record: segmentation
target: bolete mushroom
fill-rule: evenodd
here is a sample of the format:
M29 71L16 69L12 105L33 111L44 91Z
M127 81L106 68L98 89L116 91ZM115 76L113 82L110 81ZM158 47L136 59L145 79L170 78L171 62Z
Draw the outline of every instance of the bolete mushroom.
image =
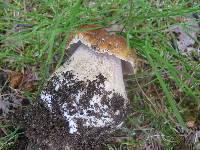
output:
M127 73L134 72L136 68L136 63L137 61L135 53L127 47L125 40L121 37L116 35L110 35L106 30L102 29L88 30L90 28L97 28L97 26L91 25L80 27L83 31L76 33L70 40L68 48L75 49L74 52L67 62L66 62L54 72L40 95L40 100L51 113L60 113L67 124L66 131L73 140L74 145L76 145L82 141L87 145L93 146L99 142L100 136L103 137L107 134L117 129L122 125L125 114L126 116L126 111L128 100L123 79L123 71ZM69 146L73 147L73 143L69 143Z

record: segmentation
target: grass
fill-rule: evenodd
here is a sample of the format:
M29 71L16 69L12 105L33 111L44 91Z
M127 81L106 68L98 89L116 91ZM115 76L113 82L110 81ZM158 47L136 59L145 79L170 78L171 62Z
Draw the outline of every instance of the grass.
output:
M104 2L100 0L91 1L87 0L41 0L27 1L13 0L12 2L4 1L0 1L0 62L1 68L6 68L11 70L22 71L34 67L39 76L38 89L35 93L29 93L22 91L25 97L28 97L34 100L36 96L40 91L43 85L54 69L60 66L64 58L66 42L71 32L77 32L80 25L89 24L97 24L107 28L114 21L124 26L123 32L116 33L125 37L129 46L137 51L138 56L145 62L146 67L141 67L136 75L127 78L130 83L129 88L129 94L133 111L136 115L131 115L127 120L127 127L128 133L135 133L136 128L145 136L150 135L150 131L144 128L152 128L158 132L162 133L165 137L162 141L165 148L170 149L180 142L179 135L175 131L177 124L185 128L188 118L192 118L199 124L198 113L192 111L200 105L200 73L200 69L199 60L196 61L190 57L183 56L175 49L171 45L172 36L168 32L170 28L176 25L188 26L187 24L177 21L177 18L200 12L200 5L193 1L179 0L152 0L148 1L144 0L108 0ZM118 145L130 147L138 147L145 141L139 140L130 134L130 140L123 141ZM11 139L18 135L15 129L14 131L0 139L0 145L2 149L6 149ZM19 28L13 28L18 24L28 24L32 26L21 28L19 32L13 32ZM149 92L150 87L154 87L153 91Z

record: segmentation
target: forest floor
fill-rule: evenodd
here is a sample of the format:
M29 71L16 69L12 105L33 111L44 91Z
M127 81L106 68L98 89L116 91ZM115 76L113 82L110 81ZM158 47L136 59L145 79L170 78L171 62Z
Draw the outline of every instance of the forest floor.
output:
M126 40L129 47L135 50L141 62L135 75L125 76L130 103L131 112L125 120L123 128L123 134L113 137L111 141L104 144L104 149L154 149L158 148L167 149L200 149L200 39L200 3L196 1L164 0L107 0L104 2L100 0L88 1L90 0L33 0L5 0L0 2L0 149L10 150L13 149L26 149L22 146L28 142L27 138L22 127L17 125L13 125L7 114L14 113L20 107L26 107L32 103L40 93L43 86L53 71L63 63L67 58L67 53L66 46L70 33L78 31L81 25L92 24L100 25L103 28L108 28L117 34L123 36Z

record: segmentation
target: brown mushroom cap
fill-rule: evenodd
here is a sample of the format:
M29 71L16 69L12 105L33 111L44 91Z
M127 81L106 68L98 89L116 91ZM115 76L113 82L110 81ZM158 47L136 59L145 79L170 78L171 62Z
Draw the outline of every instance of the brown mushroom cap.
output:
M80 31L76 34L71 37L69 42L69 46L72 44L76 43L79 41L90 48L95 50L100 53L108 53L109 55L113 55L119 58L124 61L123 66L125 74L135 73L137 68L137 56L135 52L127 46L125 39L121 36L110 34L104 29L96 29L101 27L97 26L98 25L85 25L80 27L82 31ZM93 30L88 30L90 29L95 29Z

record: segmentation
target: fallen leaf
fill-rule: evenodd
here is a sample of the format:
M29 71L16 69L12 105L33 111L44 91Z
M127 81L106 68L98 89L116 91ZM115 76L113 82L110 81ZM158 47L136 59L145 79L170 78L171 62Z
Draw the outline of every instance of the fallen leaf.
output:
M23 86L24 90L31 92L35 90L35 85L33 81L31 82L32 81L25 83Z
M23 74L19 72L12 72L10 76L10 86L13 88L17 88L20 84L21 83L23 78Z

